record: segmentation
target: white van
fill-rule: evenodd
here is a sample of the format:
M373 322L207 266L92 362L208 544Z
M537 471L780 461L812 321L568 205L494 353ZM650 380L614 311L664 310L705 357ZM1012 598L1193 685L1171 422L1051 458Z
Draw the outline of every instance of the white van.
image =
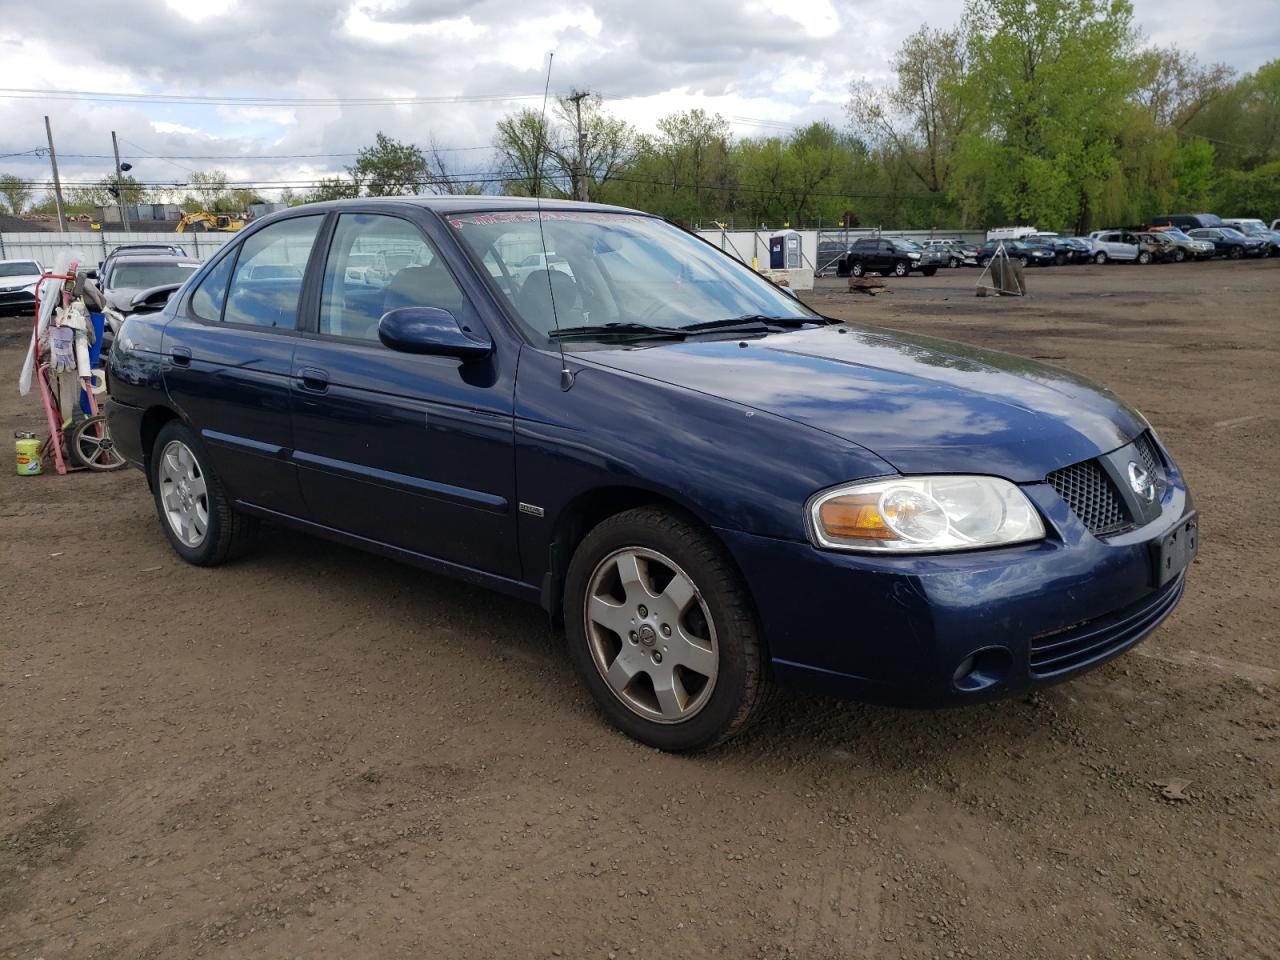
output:
M988 230L986 236L988 242L1003 240L1019 240L1038 233L1037 229L1032 226L1012 226L995 228Z

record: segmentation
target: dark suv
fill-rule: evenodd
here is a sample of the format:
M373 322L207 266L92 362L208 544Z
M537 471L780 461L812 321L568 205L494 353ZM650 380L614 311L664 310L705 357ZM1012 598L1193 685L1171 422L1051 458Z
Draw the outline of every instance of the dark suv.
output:
M1216 255L1236 259L1244 257L1265 256L1268 248L1264 240L1247 236L1237 230L1228 227L1193 229L1187 232L1193 238L1208 241L1214 243Z
M948 258L944 253L926 249L913 241L900 238L859 238L844 257L840 273L858 277L868 273L892 274L901 278L914 270L928 276L933 276L939 268L947 264Z

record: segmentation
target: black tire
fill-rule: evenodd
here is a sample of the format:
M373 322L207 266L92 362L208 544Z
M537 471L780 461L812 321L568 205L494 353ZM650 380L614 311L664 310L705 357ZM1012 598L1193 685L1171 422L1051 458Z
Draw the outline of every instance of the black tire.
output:
M1019 257L1018 261L1023 268L1027 268L1030 262L1028 257L1024 255Z
M989 265L991 261L991 257L979 257L978 262L978 266L985 269Z
M907 261L899 260L894 263L892 270L893 274L898 277L904 277L908 275L910 271L910 266Z
M199 566L215 566L241 556L253 546L259 526L257 519L239 513L233 510L221 484L213 470L205 447L195 433L178 420L172 420L160 430L152 449L149 467L152 490L161 526L176 552L189 563ZM171 511L166 507L165 496L178 492L164 474L163 461L172 444L179 444L189 452L194 461L194 475L203 481L204 493L190 496L197 504L204 499L205 530L198 542L185 542L175 528L179 524L170 518Z
M1102 251L1095 254L1093 259L1095 264L1104 265L1108 262L1108 257L1106 253Z
M1241 247L1237 246L1232 246L1228 255L1230 259L1240 259L1243 255L1243 251Z
M71 459L76 465L97 472L107 472L125 468L128 464L115 446L110 436L105 416L101 414L79 420L66 435L66 446Z
M1059 253L1055 255L1054 262L1056 266L1063 266L1067 264L1068 260L1067 255L1063 253Z
M949 260L948 266L953 269L959 268L961 265L961 260L957 257L952 256Z
M849 268L850 275L854 277L861 277L864 275L865 269L864 265L859 261L855 261Z
M938 268L934 267L926 267L921 269L921 273L926 277L930 277L934 276L937 272Z
M1152 261L1152 254L1148 251L1141 251L1137 258L1137 262L1142 265L1149 265Z
M621 731L645 744L675 753L707 750L738 732L758 716L765 703L770 685L764 673L765 655L753 603L738 570L722 546L698 524L658 507L640 507L608 518L588 533L576 550L568 568L564 592L564 615L570 657L580 678L605 716ZM639 683L640 694L646 693L638 675L618 694L603 675L606 668L598 650L602 640L618 648L613 659L620 658L628 645L653 659L646 648L610 629L596 630L588 625L589 594L600 573L615 558L634 550L650 551L674 562L695 587L699 613L705 610L709 636L714 634L715 678L700 707L687 719L666 722L647 718L622 699ZM667 643L648 628L650 651ZM656 581L649 581L650 595L657 589ZM652 571L655 564L646 561L644 569ZM652 675L644 673L652 692Z
M1181 263L1185 261L1186 257L1186 251L1181 248L1175 249L1174 258L1174 262Z

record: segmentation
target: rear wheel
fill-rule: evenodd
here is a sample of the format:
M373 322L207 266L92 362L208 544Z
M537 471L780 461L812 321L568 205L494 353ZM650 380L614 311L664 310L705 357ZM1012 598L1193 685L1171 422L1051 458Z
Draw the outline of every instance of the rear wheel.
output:
M564 606L570 656L581 679L608 720L631 737L664 750L686 752L710 748L743 728L762 707L767 687L759 629L745 584L723 548L705 531L687 520L656 507L642 507L608 518L589 533L575 552L566 577Z
M1174 262L1179 263L1183 262L1186 258L1186 251L1178 247L1174 254Z
M1094 255L1094 262L1099 265L1103 265L1107 263L1108 258L1106 253L1101 251Z
M161 428L153 447L150 465L153 494L161 524L175 551L187 562L202 566L217 565L241 555L251 547L256 537L258 521L233 510L219 480L213 471L204 446L193 432L179 421L173 420Z
M1018 261L1023 268L1029 267L1029 258L1024 255L1018 257Z
M910 265L905 261L899 260L894 263L893 268L893 274L898 277L904 277L910 272Z
M1240 259L1243 254L1242 247L1237 246L1230 247L1229 258L1234 259Z

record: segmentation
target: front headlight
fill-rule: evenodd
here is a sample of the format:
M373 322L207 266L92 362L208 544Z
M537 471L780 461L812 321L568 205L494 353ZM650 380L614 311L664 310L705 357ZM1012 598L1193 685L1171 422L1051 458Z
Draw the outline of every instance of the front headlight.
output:
M811 498L806 508L806 523L812 542L820 548L882 553L920 553L962 550L1034 541L1045 537L1044 525L1028 498L1013 484L1001 478L981 476L926 476L889 478L854 483L822 492Z
M920 259L921 254L917 252L909 252L907 256L911 259Z

